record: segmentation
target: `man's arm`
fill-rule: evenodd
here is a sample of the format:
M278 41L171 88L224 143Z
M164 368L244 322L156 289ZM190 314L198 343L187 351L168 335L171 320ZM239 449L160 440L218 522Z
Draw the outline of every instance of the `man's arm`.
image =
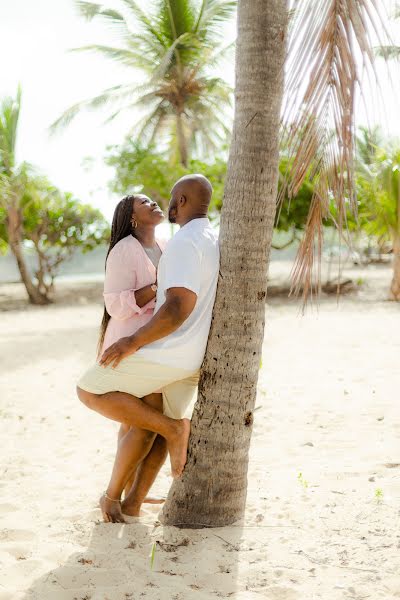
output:
M100 360L100 365L105 366L111 365L114 369L121 360L134 353L142 347L167 336L177 330L186 320L192 312L196 304L197 296L193 291L183 287L175 287L167 290L165 302L158 311L148 323L131 336L123 338L108 348L103 354Z

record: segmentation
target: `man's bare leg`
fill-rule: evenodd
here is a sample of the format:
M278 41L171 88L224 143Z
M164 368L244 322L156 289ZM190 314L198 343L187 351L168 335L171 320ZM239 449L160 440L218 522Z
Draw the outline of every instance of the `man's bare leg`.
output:
M78 387L77 392L79 398L85 405L106 417L119 422L157 433L166 439L171 461L171 468L173 477L178 477L182 474L187 458L187 449L190 432L190 421L186 419L172 419L162 414L133 395L122 392L114 392L98 395L86 391Z
M122 503L122 512L127 515L132 516L139 516L142 503L144 503L147 494L154 482L160 470L166 459L168 453L166 440L158 435L155 440L149 453L139 466L134 484L129 494Z

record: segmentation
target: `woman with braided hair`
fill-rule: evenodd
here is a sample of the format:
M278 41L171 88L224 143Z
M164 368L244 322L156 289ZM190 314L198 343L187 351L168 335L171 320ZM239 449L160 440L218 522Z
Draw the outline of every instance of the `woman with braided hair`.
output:
M157 289L157 268L165 243L155 237L155 227L162 222L164 215L158 204L142 194L125 196L116 206L112 223L110 244L106 259L104 291L104 312L100 330L98 349L98 356L119 339L133 334L150 320L153 314ZM148 450L146 457L136 471L131 471L129 478L123 482L126 498L130 493L130 508L134 503L139 514L141 502L159 503L163 501L145 497L167 455L165 439L150 432L138 429L136 438L141 440ZM114 504L120 502L120 498L110 498L107 489L100 502L105 521L116 521L115 515L120 512ZM118 466L123 466L125 434L131 429L129 425L121 424L118 436ZM144 402L162 412L162 395L158 392L142 398ZM117 482L124 471L115 464L109 487Z

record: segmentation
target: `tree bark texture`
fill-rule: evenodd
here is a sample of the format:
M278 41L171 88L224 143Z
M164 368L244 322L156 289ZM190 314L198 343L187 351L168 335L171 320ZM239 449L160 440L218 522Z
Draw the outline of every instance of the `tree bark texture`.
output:
M390 300L400 301L400 234L397 234L393 242L393 273L390 291Z
M180 161L183 166L186 167L188 166L188 147L187 140L185 136L183 120L182 113L179 109L176 116L176 124L177 128L176 129L177 133L179 153L180 157Z
M243 517L246 502L248 457L264 329L267 274L276 205L278 174L278 146L280 111L282 98L287 16L286 3L281 0L238 0L238 36L236 53L235 119L221 219L220 236L221 261L219 282L210 335L199 387L199 397L193 414L188 460L183 476L173 483L161 516L163 524L194 528L224 526Z

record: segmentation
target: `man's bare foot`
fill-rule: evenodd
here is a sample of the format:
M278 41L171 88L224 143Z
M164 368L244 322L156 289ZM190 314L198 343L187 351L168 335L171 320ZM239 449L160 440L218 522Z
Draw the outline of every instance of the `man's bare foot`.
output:
M165 502L165 498L161 498L145 497L143 501L143 503L152 504L162 504Z
M187 458L187 451L190 432L190 420L187 419L175 420L174 432L167 440L168 448L170 455L172 477L176 478L181 477Z
M104 522L121 523L125 523L122 513L121 508L121 503L118 501L110 500L103 494L101 497L99 502Z
M143 503L152 504L161 504L165 502L165 498L160 498L148 497L146 496L143 501ZM130 487L127 486L124 491L124 499L126 502L126 500L131 492L133 487L133 482L128 486Z

